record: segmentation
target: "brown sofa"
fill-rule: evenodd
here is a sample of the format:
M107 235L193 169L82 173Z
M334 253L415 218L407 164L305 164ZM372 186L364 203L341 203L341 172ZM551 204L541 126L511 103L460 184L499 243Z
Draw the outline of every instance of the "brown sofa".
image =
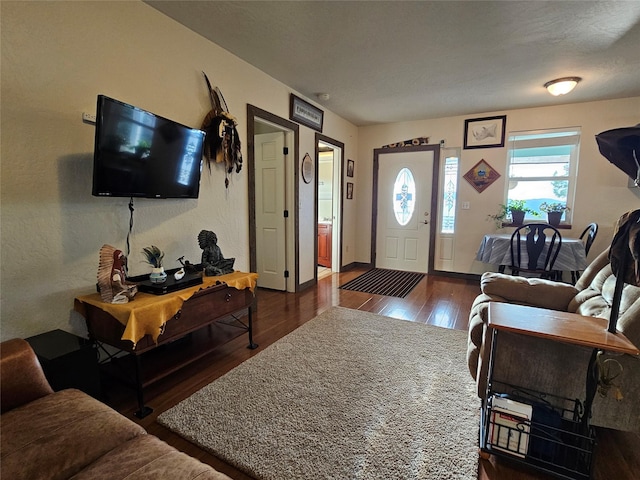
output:
M85 480L151 479L182 480L195 479L230 480L227 476L205 464L175 449L152 435L148 435L144 429L107 406L78 390L72 389L53 392L30 345L22 339L13 339L0 344L1 409L0 478L9 480L32 479L54 480L63 479Z
M481 276L481 294L475 299L470 313L467 358L471 374L476 381L478 397L485 398L492 331L487 328L487 311L489 302L505 302L574 313L585 316L609 318L616 279L605 250L592 262L579 279L575 286L547 280L520 277L488 272ZM504 332L500 334L500 361L495 361L494 376L503 382L572 399L584 400L586 396L586 372L592 349L544 339ZM591 421L593 425L623 430L640 432L640 360L637 356L607 354L605 358L611 358L622 367L622 372L612 381L624 397L617 400L614 387L605 396L597 394L593 404ZM640 347L640 287L624 284L617 327L636 347Z

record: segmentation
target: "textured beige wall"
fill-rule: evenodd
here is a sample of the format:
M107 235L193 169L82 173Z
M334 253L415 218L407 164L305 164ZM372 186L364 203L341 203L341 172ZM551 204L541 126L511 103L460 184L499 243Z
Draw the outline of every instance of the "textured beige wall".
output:
M251 104L287 119L291 89L168 18L142 2L1 2L1 229L1 339L29 336L56 328L85 333L82 319L72 311L74 296L95 291L99 247L107 243L125 251L129 220L128 199L91 197L94 126L81 123L82 112L95 113L96 95L105 94L191 126L198 126L210 107L207 89L200 72L205 71L214 85L219 85L232 112L237 118L246 159L246 104ZM136 199L129 262L132 276L149 272L139 253L144 246L155 244L166 252L166 268L178 266L176 259L181 256L199 263L201 253L196 238L202 228L216 231L224 256L236 258L236 269L249 269L247 170L232 176L230 188L225 191L223 169L214 167L211 173L204 167L198 200L164 200ZM357 128L325 110L324 134L345 143L348 155L355 157ZM313 189L300 181L300 244L309 245L313 240ZM301 249L300 282L312 279L316 261L311 250ZM307 152L314 153L314 131L300 126L300 158Z
M460 179L453 272L480 273L491 267L474 260L476 253L484 234L495 230L494 223L486 221L488 215L497 212L499 204L504 203L507 148L463 149L464 119L507 114L506 132L515 131L580 126L582 133L579 157L578 177L572 230L562 230L563 235L578 237L588 223L596 221L601 226L590 255L590 259L606 248L612 239L614 223L623 212L640 207L640 189L629 189L627 176L607 161L598 151L595 135L605 130L635 125L640 122L640 97L624 99L484 113L469 115L365 127L359 128L359 169L362 175L359 179L357 261L368 262L370 254L370 228L373 150L383 145L420 136L429 136L432 144L445 138L447 147L461 147L460 172L462 176L483 158L500 173L502 177L480 194L464 180ZM462 202L470 202L470 210L459 210Z

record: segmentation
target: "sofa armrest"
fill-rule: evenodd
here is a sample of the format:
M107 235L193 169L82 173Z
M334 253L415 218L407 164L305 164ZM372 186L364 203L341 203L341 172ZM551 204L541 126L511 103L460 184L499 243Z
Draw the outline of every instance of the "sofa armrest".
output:
M505 301L530 306L560 311L567 311L570 301L578 294L578 290L572 285L538 278L528 278L491 272L485 272L481 278L481 288L483 293L491 297L499 297Z
M1 401L0 409L2 413L52 393L53 391L46 378L37 357L28 342L22 339L13 339L0 343L0 377L2 378Z

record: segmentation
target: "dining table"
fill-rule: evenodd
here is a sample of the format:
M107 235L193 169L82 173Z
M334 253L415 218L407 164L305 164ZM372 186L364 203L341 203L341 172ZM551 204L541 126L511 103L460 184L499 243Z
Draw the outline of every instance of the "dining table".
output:
M507 234L494 233L484 235L476 256L476 260L490 264L497 265L500 272L504 271L505 267L511 265L511 253L510 249L511 241L511 234ZM558 271L579 272L584 270L588 266L587 262L585 249L583 241L578 238L563 237L561 247L555 262L553 266L553 270ZM525 238L522 238L522 264L528 263L528 257L525 244ZM544 253L539 260L539 267L543 267Z

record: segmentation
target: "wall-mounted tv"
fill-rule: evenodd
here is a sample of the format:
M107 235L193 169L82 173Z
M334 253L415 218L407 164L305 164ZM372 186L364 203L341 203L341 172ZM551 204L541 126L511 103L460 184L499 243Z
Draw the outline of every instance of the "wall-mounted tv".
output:
M198 198L203 150L205 133L104 95L98 95L97 101L92 195L97 196L162 198Z

